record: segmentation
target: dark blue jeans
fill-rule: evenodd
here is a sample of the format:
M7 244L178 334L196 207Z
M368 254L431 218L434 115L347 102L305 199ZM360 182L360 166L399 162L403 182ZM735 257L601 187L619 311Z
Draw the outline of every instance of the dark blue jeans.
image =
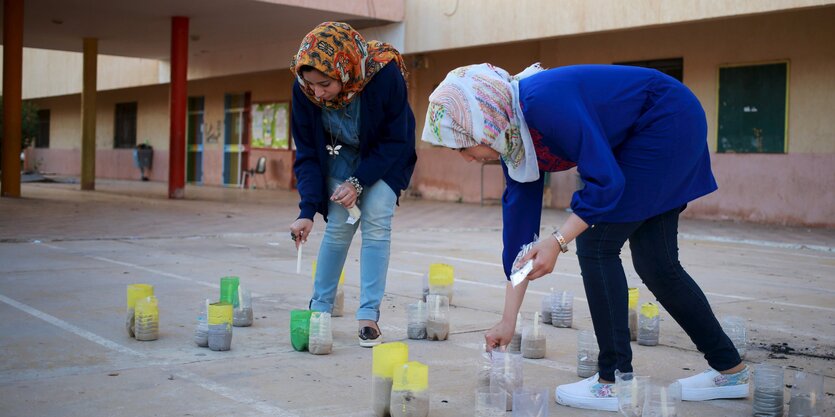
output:
M630 338L628 323L627 283L620 256L621 248L628 239L634 267L641 279L664 308L689 336L711 367L719 371L727 370L739 364L741 360L732 342L723 331L701 289L681 266L678 258L677 231L679 214L684 208L677 208L643 221L627 223L601 223L589 228L577 238L577 252L594 327L600 350L598 361L601 379L613 381L616 368L622 372L632 372Z

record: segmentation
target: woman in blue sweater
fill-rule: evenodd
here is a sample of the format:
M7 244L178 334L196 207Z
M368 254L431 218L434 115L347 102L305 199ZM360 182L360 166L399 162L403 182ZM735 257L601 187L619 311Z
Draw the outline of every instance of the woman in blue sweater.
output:
M575 407L617 411L617 400L612 389L615 371L632 372L627 303L627 284L619 254L628 239L634 266L646 286L686 332L709 363L711 370L680 381L684 400L746 397L748 390L748 373L730 339L724 334L700 288L678 262L677 231L679 215L688 202L716 190L707 148L705 114L696 97L681 83L655 70L627 66L581 65L544 70L536 64L515 77L486 63L454 69L432 94L422 140L458 150L466 161L502 160L507 184L503 197L503 270L509 278L518 250L540 232L544 172L556 172L576 166L584 185L571 199L572 214L559 229L539 240L517 266L531 259L534 266L527 279L515 287L507 283L503 319L485 335L489 349L508 344L514 332L515 319L529 282L553 271L559 254L568 251L568 243L576 239L577 252L599 348L599 375L575 383L558 386L555 397L558 403Z
M292 133L296 148L294 171L301 200L299 217L290 225L291 235L297 246L307 241L313 226L314 215L319 212L327 223L318 256L311 310L332 312L339 279L350 244L358 226L362 229L360 306L355 315L359 323L359 344L368 347L380 344L379 309L384 292L390 252L391 223L400 192L408 186L416 161L413 114L407 100L405 65L399 52L389 45L375 41L366 42L358 32L345 23L324 22L306 35L291 65L296 81L293 86ZM347 211L357 206L361 211L359 221Z

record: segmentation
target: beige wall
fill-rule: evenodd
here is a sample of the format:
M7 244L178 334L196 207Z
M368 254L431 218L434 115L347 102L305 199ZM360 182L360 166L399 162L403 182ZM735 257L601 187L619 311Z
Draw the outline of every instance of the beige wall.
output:
M835 33L835 7L816 9L644 29L623 31L424 54L419 57L423 66L412 70L412 95L420 137L429 93L453 67L488 61L515 73L528 64L541 60L545 66L596 63L680 57L684 58L684 81L697 95L705 108L709 124L708 143L713 151L716 147L717 76L719 65L763 62L786 59L790 60L788 155L745 154L712 154L712 161L720 190L691 204L686 214L692 216L780 223L835 226L835 189L831 186L835 176L835 119L831 116L835 103L835 55L832 50ZM439 150L420 144L418 163L412 185L416 193L433 198L474 202L479 200L480 172L477 164L467 164ZM545 205L566 207L576 187L576 174L573 170L551 175L550 196L546 195ZM501 187L501 177L494 172L486 176L488 194L495 196L495 187Z
M835 24L835 6L821 9L773 14L734 19L639 30L548 40L541 43L541 59L544 66L558 66L583 63L609 63L623 61L678 57L684 58L684 81L701 100L709 121L709 142L712 150L716 145L718 67L725 64L754 63L788 59L790 64L789 109L790 107L788 152L835 152L835 123L830 116L835 105Z
M169 128L168 117L168 86L152 86L99 92L96 99L97 116L96 137L96 177L103 178L139 179L139 170L134 166L132 149L114 149L115 104L125 102L137 102L137 143L147 142L155 148L153 167L150 177L154 180L167 180ZM31 149L30 162L38 165L40 171L68 175L79 175L80 171L81 127L80 94L32 100L42 109L50 109L50 149Z
M654 0L627 1L619 0L521 0L517 1L495 0L406 0L407 34L406 53L416 53L538 39L671 24L787 10L833 4L833 0L766 0L750 1Z
M147 142L154 147L154 160L150 178L157 181L168 181L169 119L169 89L167 84L99 92L97 98L97 118L96 141L97 146L96 175L100 178L139 179L139 172L133 163L132 149L113 149L115 121L115 104L123 102L137 101L137 143ZM218 134L217 141L204 143L203 182L210 185L222 185L223 164L224 94L251 92L253 101L290 101L292 78L288 70L269 72L189 82L188 96L203 96L205 100L204 129ZM50 109L50 149L29 149L30 168L37 164L40 171L68 175L80 175L81 126L80 121L80 94L69 95L33 100L42 109ZM258 157L265 155L268 159L266 177L267 188L292 188L292 152L277 150L254 150L249 157L249 166L253 168ZM265 183L259 178L258 186Z
M23 49L23 74L22 95L24 99L30 99L80 93L82 85L82 53L27 48ZM97 66L97 89L106 90L156 84L168 81L169 72L165 63L156 60L99 55ZM0 64L3 56L0 52Z
M146 141L155 148L164 149L168 147L169 128L168 119L168 86L152 86L99 92L96 99L97 114L96 141L97 150L113 148L115 121L115 104L126 102L137 102L137 142L142 144ZM80 94L71 95L32 100L41 109L50 109L50 149L80 149L81 122L80 105Z
M258 0L263 2L296 6L301 7L326 11L350 14L394 21L399 21L403 19L405 12L405 0L354 0L350 1L340 0Z

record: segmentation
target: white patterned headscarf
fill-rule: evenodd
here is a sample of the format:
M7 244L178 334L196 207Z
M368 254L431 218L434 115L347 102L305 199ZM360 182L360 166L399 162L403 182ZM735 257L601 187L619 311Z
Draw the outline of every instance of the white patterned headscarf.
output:
M544 70L538 62L514 77L503 69L487 64L472 65L458 68L450 72L429 97L429 105L422 137L423 141L451 148L466 148L482 144L487 145L498 152L508 169L509 176L517 182L532 182L539 178L538 162L531 136L523 117L519 99L519 80Z

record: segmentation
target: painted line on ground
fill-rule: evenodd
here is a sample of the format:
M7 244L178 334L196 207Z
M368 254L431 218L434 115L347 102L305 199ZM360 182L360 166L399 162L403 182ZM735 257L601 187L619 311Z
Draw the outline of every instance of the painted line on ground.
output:
M103 257L88 255L84 255L84 256L104 262L133 268L159 275L164 276L205 286L216 289L220 288L220 284L211 283L188 277L151 268L145 267L135 264L127 262L115 260ZM254 297L262 297L264 294L253 292L250 294Z
M749 253L760 253L772 255L780 255L788 257L798 257L809 258L819 260L833 260L833 255L824 252L818 253L801 252L796 250L794 251L787 251L782 249L763 247L753 247L749 246L744 248L740 248L733 244L717 242L711 242L715 247L722 248L728 248L735 249ZM700 242L692 241L690 243L697 244Z
M709 292L704 292L705 295L716 297L728 298L742 301L784 306L791 307L804 308L808 309L835 312L835 308L816 306L801 304L776 301L772 299L767 299L739 296Z
M146 267L131 263L93 255L78 255L83 256L103 262L132 268L159 275L168 277L201 285L216 289L220 288L220 284L206 282L201 280L163 271L157 269ZM41 243L38 244L53 249L64 251L68 249L57 246ZM255 297L260 297L265 295L263 294L253 292L250 294Z
M424 253L415 251L405 251L401 253L407 254L433 258L444 259L453 261L494 267L503 268L503 265L498 263L474 260L470 259L431 254ZM551 275L558 275L565 276L573 278L581 278L580 274L575 274L559 272L552 272Z
M505 285L485 283L481 282L456 278L454 282L461 283L471 285L498 289L503 290L507 287ZM406 270L393 268L389 268L389 271L403 274L407 275L418 276L423 276L424 274ZM548 292L534 290L528 290L527 293L545 296L551 294ZM587 301L585 298L579 297L574 297L576 300Z
M504 266L498 263L482 261L470 259L455 257L433 254L429 254L421 252L413 251L404 251L403 253L411 255L415 255L425 257L429 257L439 259L453 260L459 262L481 265L498 267L502 268Z
M783 302L777 301L773 301L758 299L752 299L749 301L752 301L767 304L771 304L789 307L805 308L810 309L826 311L831 312L835 312L835 308L813 306L802 304Z
M752 302L789 307L801 308L831 312L835 312L835 308L824 307L762 299L709 292L705 292L706 295L715 297L735 299L741 301ZM214 288L219 288L219 284L207 283L199 280L170 273L129 263L96 256L84 255L91 258L106 262L135 268L177 279L196 283ZM427 254L415 251L409 251L404 253L415 255L453 260L491 266L502 266L499 264L446 256ZM504 290L505 286L461 279L456 281L466 284L499 289ZM422 276L423 274L412 271L390 268L391 271L418 276ZM548 293L540 291L528 290L529 293L540 295L548 295ZM556 273L551 274L564 275L575 277L582 277L578 274ZM576 300L587 301L586 299L574 296ZM261 294L253 293L252 296L264 296Z
M703 293L714 297L727 298L743 301L790 307L802 308L822 311L835 312L835 308L826 307L784 302L757 298L707 292ZM462 258L457 258L440 255L426 254L421 252L411 251L402 253L427 257L440 258L465 262L475 263L493 266L501 266L497 264L480 261L474 261ZM505 286L501 285L485 283L460 279L454 281L468 284L505 290ZM580 274L556 273L554 271L553 275L561 275L581 278ZM527 293L542 295L549 295L545 292L532 290L528 290ZM414 272L399 270L395 270L391 268L389 270L410 274L423 275ZM586 299L574 296L576 300L587 301Z
M725 243L742 244L772 248L801 250L804 249L830 253L835 252L835 247L820 245L793 243L788 243L762 240L752 239L742 239L718 236L700 235L685 233L679 233L679 237L688 240L698 240Z
M65 251L68 249L61 247L41 242L43 241L36 240L31 243L41 245L49 248L57 250Z
M117 343L55 317L32 307L0 294L0 301L26 313L71 333L104 347L124 354L144 358L147 356L140 352L121 345Z
M389 267L388 270L390 271L399 273L407 275L419 276L423 276L424 274L411 271L394 268Z
M568 364L545 358L537 359L531 359L523 358L523 361L527 363L539 366L543 366L548 368L571 373L576 373L576 364L574 365ZM481 352L483 348L483 344L467 343L461 343L453 342L454 345L464 348L474 350L478 352Z
M270 405L263 400L256 400L245 395L242 391L225 386L214 381L191 372L179 369L171 371L174 375L193 383L209 391L213 392L233 401L249 406L266 415L272 417L299 417L299 415L286 410L282 408Z
M679 238L690 241L706 241L736 244L743 244L768 248L802 250L809 250L827 253L835 253L835 247L823 245L798 243L790 243L756 239L745 239L688 233L679 233ZM257 237L277 237L279 233L261 232L244 233L238 232L183 236L120 236L104 238L53 239L52 242L65 242L99 240L124 240L128 241L135 240L206 239L248 238ZM421 231L451 231L452 229L406 229L400 232ZM495 230L483 230L479 228L465 228L463 229L455 229L456 232L487 231ZM21 242L29 242L49 246L41 240L21 240ZM276 245L277 242L271 242L267 244ZM477 263L478 261L465 260ZM564 257L569 255L560 255Z
M146 267L131 263L98 256L88 255L82 255L89 258L108 263L124 266L167 277L198 284L212 288L219 289L220 285L219 284L211 283L188 277L172 273L166 272L152 268Z
M0 301L6 304L75 335L88 340L110 350L124 354L141 358L149 358L149 356L74 325L32 307L0 294ZM181 378L194 383L203 388L232 400L252 407L260 412L270 416L285 417L297 417L299 416L281 408L268 405L261 401L249 398L238 391L224 386L185 370L180 369L174 370L169 369L168 371ZM168 365L165 361L154 361L146 364L150 366Z
M86 255L78 253L73 253L75 254L97 260L103 262L132 268L172 278L202 285L217 289L221 288L219 284L208 283L200 280L179 275L158 270L151 268L145 267L131 263L93 255ZM62 247L48 244L41 242L36 243L40 245L52 249L63 251L67 251L67 249ZM254 292L252 295L257 296Z

